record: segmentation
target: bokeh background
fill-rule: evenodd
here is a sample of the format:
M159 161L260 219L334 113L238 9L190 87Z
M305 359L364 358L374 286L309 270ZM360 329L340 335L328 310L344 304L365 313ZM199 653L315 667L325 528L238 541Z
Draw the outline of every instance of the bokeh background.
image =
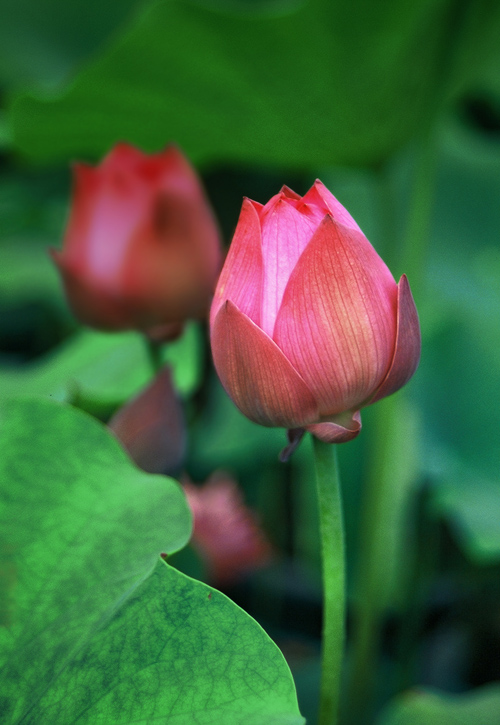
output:
M356 612L379 624L377 664L373 718L393 693L412 685L430 686L455 694L500 680L500 3L495 0L379 0L207 0L120 1L1 0L0 18L0 396L46 395L81 406L104 420L149 380L147 360L136 334L105 335L81 329L71 315L46 249L61 244L70 196L70 161L96 162L120 139L153 153L174 141L200 171L228 246L244 195L264 203L285 183L302 195L318 176L348 209L396 275L408 274L421 319L423 342L421 367L405 391L364 412L362 436L339 450L345 499L350 603L348 636L355 637ZM186 469L192 480L203 481L219 468L231 472L258 513L276 554L268 567L228 588L229 595L258 619L282 648L294 672L302 713L314 723L317 681L321 604L319 543L309 441L304 442L289 466L278 463L277 454L284 444L284 431L257 428L241 416L221 389L211 369L205 328L193 325L169 351L177 388L186 401L190 431ZM204 571L192 552L178 564L201 577Z

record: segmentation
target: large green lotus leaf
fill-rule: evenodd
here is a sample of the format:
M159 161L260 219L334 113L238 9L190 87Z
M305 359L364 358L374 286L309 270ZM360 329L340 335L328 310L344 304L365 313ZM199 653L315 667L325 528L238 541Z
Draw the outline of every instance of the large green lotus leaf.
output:
M0 630L1 703L2 722L16 722L31 710L96 629L102 626L153 569L160 552L174 552L186 544L190 536L191 516L180 486L166 477L146 475L136 468L111 434L99 423L86 414L50 401L8 401L0 411L1 563L2 623Z
M163 723L171 725L301 725L305 721L299 714L293 680L282 654L257 623L224 595L202 583L195 581L160 561L153 574L130 597L104 629L96 633L86 648L66 667L52 687L41 699L26 721L32 725L87 723L94 725Z
M196 723L299 725L305 721L299 716L292 677L279 650L252 619L220 593L177 572L158 558L159 552L173 552L185 544L190 532L190 515L179 485L168 478L144 474L132 466L117 442L99 423L81 412L46 401L10 401L0 412L1 543L0 576L2 596L0 639L0 720L6 725L22 722L31 725L161 723L176 725Z
M388 707L377 721L377 725L498 725L500 709L500 685L490 685L462 695L449 694L441 692L423 691L410 692L399 697Z
M124 21L138 4L138 0L109 0L103 3L99 0L68 2L64 0L18 0L14 3L9 0L0 0L0 77L3 85L52 84L62 81L88 55L93 52L115 31L117 24Z
M71 401L80 406L96 410L100 407L111 410L129 399L151 380L152 371L144 343L139 334L132 332L110 334L87 330L82 330L71 338L52 354L41 360L25 367L2 370L0 378L0 397L47 395L61 401ZM166 347L164 360L172 366L174 382L178 390L186 396L198 386L201 364L201 348L199 331L195 323L187 325L183 336Z
M311 168L333 163L358 164L379 162L413 135L435 109L436 85L442 82L440 70L450 37L448 0L425 0L402 4L396 0L344 2L340 0L308 0L284 4L278 11L273 4L261 11L231 11L231 3L202 3L185 0L162 1L141 14L136 23L93 62L83 69L63 95L46 100L25 96L14 106L12 118L15 142L21 150L41 160L64 159L76 155L100 155L121 138L148 150L158 149L174 139L196 163L226 160Z

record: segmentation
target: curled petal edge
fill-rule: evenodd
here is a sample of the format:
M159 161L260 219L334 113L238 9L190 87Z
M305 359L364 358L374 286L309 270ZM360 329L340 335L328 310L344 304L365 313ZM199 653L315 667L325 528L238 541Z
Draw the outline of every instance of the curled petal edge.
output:
M338 422L330 421L307 426L306 429L323 442L337 444L347 442L355 438L360 433L362 425L361 420L360 411L356 411L352 415L348 413L344 413L336 417Z
M396 340L393 357L387 374L383 381L367 404L372 404L394 393L406 384L414 374L419 364L421 345L421 337L419 320L417 311L406 275L402 275L398 285L397 314L397 327Z

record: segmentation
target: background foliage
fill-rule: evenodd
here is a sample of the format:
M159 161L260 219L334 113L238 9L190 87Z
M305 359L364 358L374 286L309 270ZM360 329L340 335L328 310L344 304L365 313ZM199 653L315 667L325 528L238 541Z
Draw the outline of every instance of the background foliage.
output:
M45 251L61 240L69 196L68 162L75 159L96 160L121 138L152 152L174 140L200 169L229 244L243 194L264 203L284 182L302 194L317 175L351 212L396 275L408 272L424 331L421 367L406 392L364 412L362 437L340 450L346 513L351 609L359 605L360 556L370 537L369 477L380 481L378 522L373 533L370 590L381 625L382 658L371 723L498 722L498 690L478 688L499 679L500 459L500 325L500 5L494 0L420 0L416 3L315 0L219 0L92 3L25 0L17 5L1 0L0 13L0 395L50 397L80 406L104 420L148 380L147 360L134 334L107 336L79 329L67 310L57 275ZM294 674L302 715L314 723L320 604L317 522L307 441L288 468L276 462L284 432L258 428L238 414L209 371L206 331L194 327L169 351L177 386L190 408L202 385L205 407L191 417L187 472L200 482L219 467L231 471L243 486L247 501L257 507L277 554L269 568L227 592L278 641ZM42 461L64 470L64 437L91 420L45 402L2 408L2 430L11 451L10 429L22 432L29 453L18 479L55 486ZM134 591L147 593L162 580L176 592L188 585L191 598L207 590L160 562L149 579L155 558L146 546L147 565L128 562L136 575ZM394 692L413 684L450 693L474 692L462 698L432 693L384 704ZM138 476L97 428L88 427L131 484ZM277 722L300 722L285 672L288 692L276 711ZM255 624L218 594L212 603L248 627ZM0 574L10 587L12 551L5 549ZM38 578L32 567L53 544L45 544L28 558L31 582ZM280 658L261 631L253 628L256 644ZM56 425L50 447L40 412ZM413 654L407 661L397 656L402 641ZM2 485L11 492L12 469L3 474ZM123 616L142 599L123 600ZM20 510L39 506L19 499ZM178 492L170 481L165 496ZM161 484L143 474L153 489ZM116 590L106 606L121 599ZM107 539L95 534L101 548Z

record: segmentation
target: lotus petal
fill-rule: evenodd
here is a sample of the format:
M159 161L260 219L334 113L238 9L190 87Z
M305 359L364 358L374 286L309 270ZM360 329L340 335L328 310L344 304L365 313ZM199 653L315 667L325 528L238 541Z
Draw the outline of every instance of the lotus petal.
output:
M336 421L325 422L308 426L306 429L322 441L328 443L342 443L347 442L355 438L361 430L361 421L360 412L357 411L353 414L347 412L338 416Z
M233 304L256 324L260 324L260 310L262 289L263 267L261 244L261 228L257 208L251 200L245 198L234 236L223 268L218 281L211 309L210 318L212 326L221 307L227 300L231 300Z
M262 425L292 428L302 427L319 419L318 407L315 398L304 381L272 340L229 300L219 310L212 327L211 339L215 366L224 387L237 406L248 418Z
M325 208L325 213L329 212L336 222L356 231L361 232L360 227L349 213L328 189L324 185L318 178L311 188L302 199L305 202L321 205Z
M301 211L296 210L296 199L290 199L283 194L279 194L260 211L262 230L262 253L264 269L260 326L268 335L272 336L276 318L288 280L299 258L309 242L322 218L321 210L314 206L304 206L301 201Z
M317 399L322 417L329 417L347 410L355 410L375 390L387 373L393 353L396 330L396 309L397 287L389 270L363 235L336 223L330 216L326 216L295 267L285 292L276 322L273 339L305 381Z
M421 348L421 335L418 314L406 275L402 275L398 287L397 333L394 353L390 368L385 378L370 401L370 404L390 395L400 389L414 374L419 364Z

